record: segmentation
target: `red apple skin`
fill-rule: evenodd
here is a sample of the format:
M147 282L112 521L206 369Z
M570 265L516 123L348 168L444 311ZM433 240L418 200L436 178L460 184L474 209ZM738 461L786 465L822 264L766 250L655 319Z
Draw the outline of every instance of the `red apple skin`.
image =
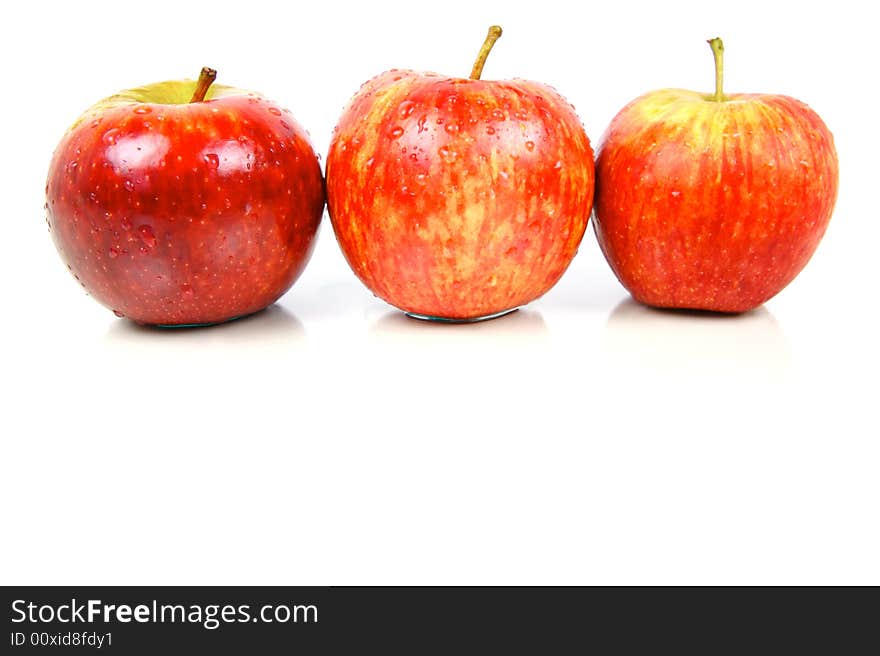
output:
M323 181L318 161L305 132L285 110L258 96L221 87L213 100L181 105L122 102L99 103L69 130L55 151L48 176L47 203L49 225L61 257L89 294L116 313L144 324L171 325L210 324L253 313L274 302L294 283L310 257L324 205Z
M809 261L828 225L838 190L838 163L831 133L817 114L801 101L781 95L735 94L722 103L695 92L671 89L646 94L627 105L613 120L598 148L595 216L594 227L602 249L615 274L636 300L651 306L739 313L758 307L789 284Z
M335 130L327 158L328 209L339 244L353 271L370 290L392 305L412 314L455 320L480 318L515 308L540 297L555 284L570 263L583 236L592 207L594 168L591 146L573 107L549 86L522 80L500 82L442 77L436 74L397 70L384 73L366 83L347 106Z

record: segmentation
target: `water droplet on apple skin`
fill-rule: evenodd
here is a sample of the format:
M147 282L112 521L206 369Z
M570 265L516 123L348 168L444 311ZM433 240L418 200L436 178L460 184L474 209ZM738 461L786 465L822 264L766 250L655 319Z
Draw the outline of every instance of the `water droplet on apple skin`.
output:
M156 244L156 238L154 233L152 229L149 225L142 225L138 227L138 232L144 244L147 249L152 249Z
M458 153L453 149L449 147L444 145L438 149L438 153L444 161L448 163L452 163L456 161L458 157Z
M397 126L392 129L389 133L389 135L392 140L396 140L402 136L404 132L404 128Z
M413 112L415 108L415 103L410 100L405 100L399 105L398 112L400 119L405 119L409 117Z
M129 192L133 192L135 188L134 182L130 179L126 179L123 183L123 187Z
M268 107L267 110L270 113L276 116L281 116L282 114L281 110L276 107Z
M526 149L531 152L535 149L535 143L532 141L526 141L525 144Z
M214 153L206 153L204 156L204 160L209 169L218 169L220 163L219 156Z

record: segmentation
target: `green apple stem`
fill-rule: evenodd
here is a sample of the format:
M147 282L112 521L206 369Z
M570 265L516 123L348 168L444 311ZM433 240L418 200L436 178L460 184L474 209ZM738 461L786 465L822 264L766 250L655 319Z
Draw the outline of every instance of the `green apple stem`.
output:
M493 24L489 29L485 40L480 50L473 66L470 78L476 80L480 79L484 65L489 54L495 43L502 34L502 27Z
M200 73L195 90L189 103L203 102L210 86L215 80L217 75L217 71L208 67L203 67Z
M723 89L723 60L724 46L721 38L717 37L707 41L712 50L715 64L715 88L714 101L719 102L724 102Z

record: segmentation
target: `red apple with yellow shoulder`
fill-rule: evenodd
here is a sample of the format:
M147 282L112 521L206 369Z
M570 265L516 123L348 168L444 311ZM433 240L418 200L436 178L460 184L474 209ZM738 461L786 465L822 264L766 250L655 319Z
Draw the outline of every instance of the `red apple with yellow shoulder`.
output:
M582 239L592 207L594 166L591 144L573 107L548 85L525 80L489 81L481 79L483 64L501 29L491 28L469 78L401 70L387 71L364 84L342 114L334 133L327 160L328 209L339 244L352 269L368 288L391 304L417 317L461 321L497 316L532 301L549 290L568 267Z
M838 162L832 135L818 114L801 101L784 95L727 93L723 89L723 45L720 39L710 40L716 63L716 90L711 94L672 88L651 92L631 102L614 118L598 148L594 228L603 251L616 276L637 301L653 306L736 313L754 309L778 293L796 277L812 256L829 223L838 190Z

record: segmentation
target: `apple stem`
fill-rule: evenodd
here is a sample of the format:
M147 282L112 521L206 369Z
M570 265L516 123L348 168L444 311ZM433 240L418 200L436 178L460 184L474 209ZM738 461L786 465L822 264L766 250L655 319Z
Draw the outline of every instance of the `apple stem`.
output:
M471 79L478 80L480 79L486 60L495 43L502 34L502 29L499 25L494 25L489 28L488 33L475 61L470 76Z
M715 64L715 89L714 100L717 102L724 102L723 89L723 60L724 46L721 38L716 37L707 41L712 50Z
M192 97L190 103L202 102L204 100L210 86L215 80L217 75L217 71L208 67L203 67L201 71Z

